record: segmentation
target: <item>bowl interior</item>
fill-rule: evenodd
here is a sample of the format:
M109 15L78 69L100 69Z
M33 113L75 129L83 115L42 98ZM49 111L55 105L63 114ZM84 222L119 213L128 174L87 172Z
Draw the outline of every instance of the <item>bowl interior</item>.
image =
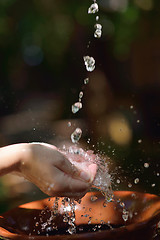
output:
M75 219L76 229L78 234L89 232L105 231L123 229L123 227L137 226L142 223L147 222L159 217L160 205L160 198L154 195L134 192L118 191L120 192L114 192L114 196L115 200L105 205L104 202L104 196L99 192L93 192L87 193L81 201L81 203L76 202L75 211ZM51 198L33 202L22 205L3 214L0 218L0 234L7 236L23 235L24 236L44 236L69 234L68 230L72 223L64 222L64 217L66 213L71 207L66 202L65 209L62 203L62 198L59 198L57 211L55 213L55 198Z

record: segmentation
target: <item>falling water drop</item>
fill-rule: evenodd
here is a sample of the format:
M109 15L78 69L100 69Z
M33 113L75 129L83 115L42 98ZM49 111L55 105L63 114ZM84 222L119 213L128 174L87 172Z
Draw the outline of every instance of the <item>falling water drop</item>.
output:
M140 139L139 138L138 143L142 143L142 139Z
M72 111L74 114L78 112L82 107L82 103L81 102L77 102L73 104L72 107Z
M91 196L91 201L93 201L93 202L97 200L98 198L95 196Z
M144 163L144 167L147 168L149 167L149 163Z
M139 183L139 178L136 178L134 181L135 184Z
M98 21L99 20L99 16L97 15L96 17L96 21Z
M96 38L100 38L102 34L102 25L100 24L95 24L95 26L94 26L96 30L95 29L94 36Z
M118 178L116 182L119 184L120 184L120 180Z
M128 183L128 187L131 188L132 186L132 184L130 183Z
M100 29L96 29L94 33L94 37L96 38L100 38L102 34L102 31Z
M71 122L68 122L68 127L71 127Z
M128 214L123 214L122 217L125 222L128 220Z
M85 85L89 83L89 78L85 78L84 81L84 83Z
M82 90L79 94L79 98L82 99L83 95L83 94Z
M95 68L95 59L93 57L87 56L85 56L83 57L86 68L87 71L92 72Z
M81 137L82 133L82 130L80 128L76 128L75 130L71 135L71 139L73 143L77 143Z
M93 14L99 11L99 8L97 3L93 3L93 5L92 3L88 10L88 14Z

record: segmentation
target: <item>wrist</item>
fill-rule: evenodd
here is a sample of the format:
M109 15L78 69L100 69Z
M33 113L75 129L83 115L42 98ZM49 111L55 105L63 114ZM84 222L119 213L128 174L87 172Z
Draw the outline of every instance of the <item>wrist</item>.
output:
M11 145L4 147L0 148L0 174L1 176L8 173L13 172L20 172L21 167L20 167L25 160L26 162L29 155L29 152L27 146L27 144L13 144L15 145Z

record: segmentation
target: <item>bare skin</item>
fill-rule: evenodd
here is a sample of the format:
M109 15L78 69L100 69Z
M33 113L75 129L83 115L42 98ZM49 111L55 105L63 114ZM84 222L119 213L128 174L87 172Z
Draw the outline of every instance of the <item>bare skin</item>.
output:
M43 143L21 143L0 148L0 176L4 175L8 173L14 172L21 175L39 187L42 191L50 196L64 196L68 197L79 198L83 196L91 186L96 174L97 168L97 164L90 164L83 170L78 168L67 159L67 156L62 153L54 146L49 144Z

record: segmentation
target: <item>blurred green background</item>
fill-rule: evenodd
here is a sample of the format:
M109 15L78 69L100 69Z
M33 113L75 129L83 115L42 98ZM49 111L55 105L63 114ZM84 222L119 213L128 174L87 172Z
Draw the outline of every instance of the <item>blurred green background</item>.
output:
M160 194L159 182L160 122L160 0L97 0L100 10L97 14L88 14L87 10L93 2L89 0L12 0L0 0L0 146L21 142L41 141L49 142L61 147L64 143L71 144L70 135L77 125L83 129L82 146L87 149L92 149L96 152L102 153L110 158L109 165L114 189L125 190L135 190ZM14 176L10 175L1 178L0 187L0 211L2 212L21 203L45 197L36 187ZM83 109L77 114L73 116L71 112L71 105L78 100L78 96L81 89L84 93L83 102ZM91 73L86 72L83 60L84 55L94 56L96 63L96 69ZM103 33L102 38L96 40L93 36L96 15L100 16L98 23L103 25ZM83 79L88 76L90 80L88 85L83 85ZM73 125L69 128L67 124L70 120ZM140 182L135 183L137 177Z

